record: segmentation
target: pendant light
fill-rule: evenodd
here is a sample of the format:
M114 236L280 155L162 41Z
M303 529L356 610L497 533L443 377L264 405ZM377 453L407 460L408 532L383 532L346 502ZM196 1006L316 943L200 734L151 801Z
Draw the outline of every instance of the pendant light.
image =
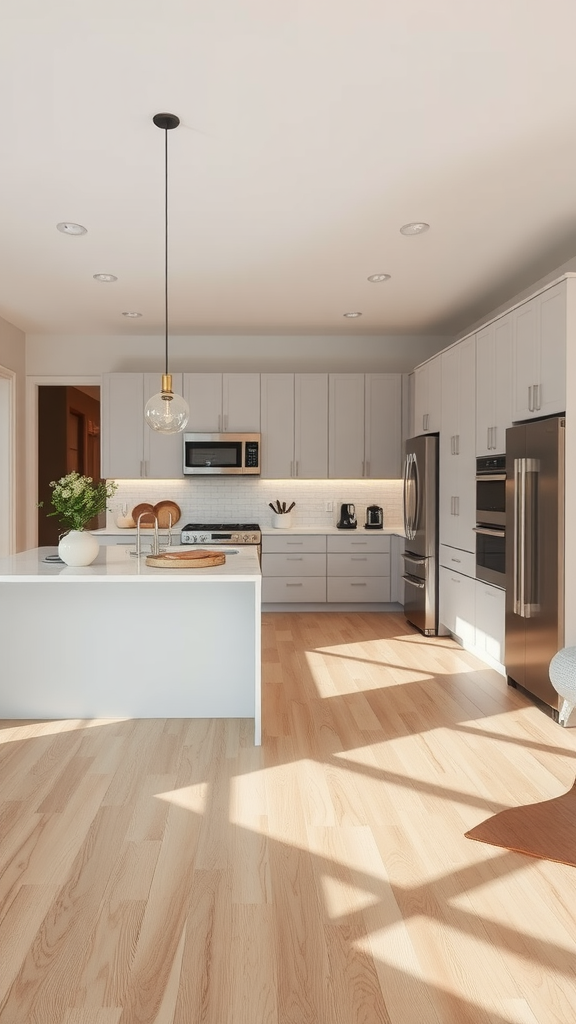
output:
M181 121L177 116L167 113L159 113L154 116L153 123L164 131L165 135L165 371L162 376L161 391L150 398L145 407L145 420L151 428L161 433L170 434L182 431L188 422L189 408L183 397L172 392L172 376L169 372L168 361L168 131L177 127Z

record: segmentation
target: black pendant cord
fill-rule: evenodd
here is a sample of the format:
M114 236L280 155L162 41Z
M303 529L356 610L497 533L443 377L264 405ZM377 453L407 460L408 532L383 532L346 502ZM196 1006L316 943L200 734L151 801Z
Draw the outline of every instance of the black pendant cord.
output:
M165 131L165 373L167 376L169 371L168 366L168 129L166 126Z

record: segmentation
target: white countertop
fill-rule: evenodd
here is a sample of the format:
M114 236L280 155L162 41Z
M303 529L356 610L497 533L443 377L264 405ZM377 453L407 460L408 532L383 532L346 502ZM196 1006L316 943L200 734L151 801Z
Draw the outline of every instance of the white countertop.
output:
M292 534L313 535L346 535L346 534L375 536L388 535L393 535L404 536L404 529L401 525L396 526L384 527L381 529L366 529L362 526L358 526L357 530L344 529L340 529L334 526L330 527L321 526L311 527L301 526L295 525L288 529L269 527L265 527L261 528L262 535Z
M367 530L361 525L355 530L343 530L333 526L316 526L294 525L288 529L268 527L262 527L260 532L264 535L287 534L285 533L315 535L337 535L351 533L373 535L391 535L404 536L404 527L399 524L394 526L385 526L380 530ZM136 535L136 528L124 529L115 527L91 531L96 536L113 536L124 537L127 543L133 543ZM179 543L180 531L176 526L172 531L173 545ZM142 530L142 540L148 542L153 530ZM160 534L161 541L166 535L166 531L161 529Z
M221 565L198 569L158 568L146 566L145 555L139 558L133 557L123 545L101 546L96 560L88 567L72 567L64 564L44 561L46 554L56 554L56 547L46 547L33 549L0 559L0 582L65 582L69 581L102 582L132 582L139 581L150 583L156 580L184 583L199 579L203 582L234 581L254 582L261 574L259 562L255 547L237 548L217 548L226 555L226 562Z

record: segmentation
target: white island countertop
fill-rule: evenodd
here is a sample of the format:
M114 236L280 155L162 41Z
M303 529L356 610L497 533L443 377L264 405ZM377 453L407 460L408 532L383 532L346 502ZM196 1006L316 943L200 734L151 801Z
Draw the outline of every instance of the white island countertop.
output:
M105 581L153 583L158 580L182 583L198 580L203 582L234 581L253 582L255 578L260 576L260 563L255 548L251 546L244 548L208 548L226 554L225 564L202 568L159 568L146 566L146 555L136 558L123 545L101 546L97 558L91 565L84 567L72 567L59 562L46 562L45 557L56 553L54 546L33 549L0 559L0 582L53 582L82 581L95 583Z
M55 547L33 549L0 560L0 647L4 667L0 684L0 718L46 718L84 719L133 718L253 718L255 744L261 742L261 574L256 548L225 550L226 563L201 569L152 568L146 565L145 556L133 557L124 545L102 546L95 561L85 568L44 561L46 554L55 554Z

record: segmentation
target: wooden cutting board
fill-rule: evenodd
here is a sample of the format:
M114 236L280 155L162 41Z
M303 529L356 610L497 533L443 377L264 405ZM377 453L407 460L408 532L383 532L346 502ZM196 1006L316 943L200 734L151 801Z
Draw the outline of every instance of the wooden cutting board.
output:
M145 560L146 565L153 567L174 568L202 568L224 564L227 556L221 551L212 551L204 549L195 549L182 552L168 551L158 555L147 556Z

